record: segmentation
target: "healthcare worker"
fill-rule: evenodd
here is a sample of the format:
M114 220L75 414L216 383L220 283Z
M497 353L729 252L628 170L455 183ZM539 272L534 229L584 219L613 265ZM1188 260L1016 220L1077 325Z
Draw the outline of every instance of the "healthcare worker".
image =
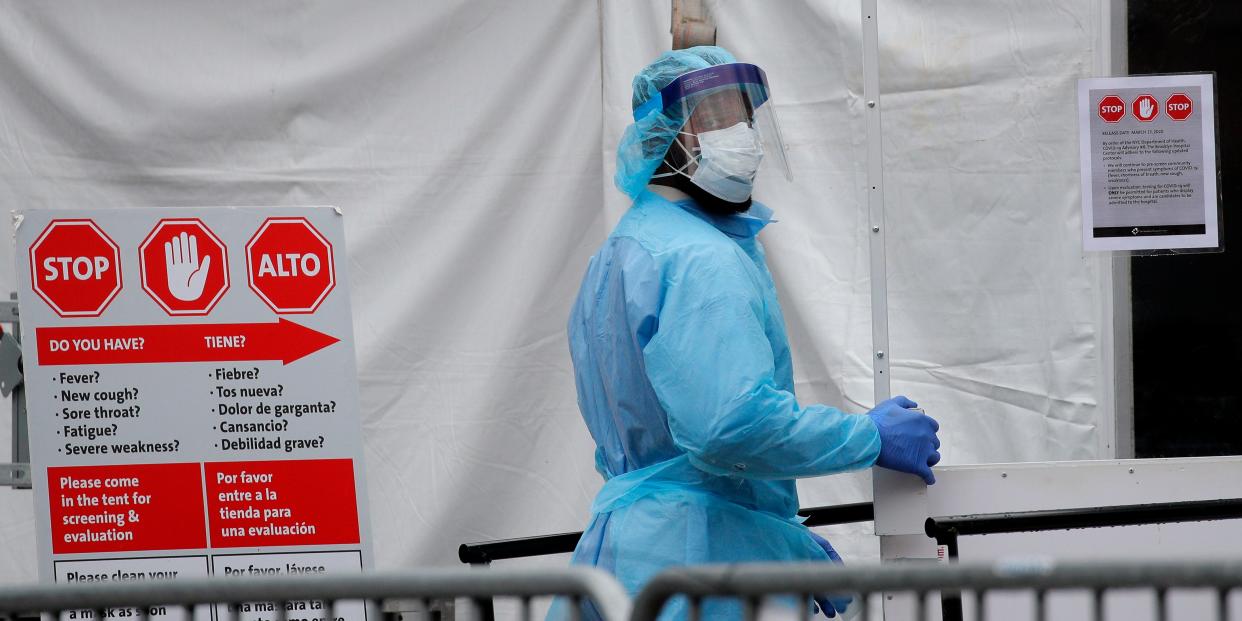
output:
M781 310L757 233L770 222L772 211L751 199L751 187L761 160L786 166L764 72L717 47L698 47L665 53L633 79L633 119L618 147L616 185L635 201L589 264L568 325L580 410L598 447L594 463L606 482L592 505L592 518L574 553L573 562L612 571L632 596L658 571L674 565L758 561L840 560L827 541L800 525L795 479L878 466L914 474L933 484L932 466L939 462L937 424L903 396L888 400L865 415L848 414L827 405L801 404L795 398L790 354ZM738 604L709 599L704 605L704 619L732 618ZM816 598L827 617L846 606L849 599ZM684 617L684 601L666 607L665 619Z

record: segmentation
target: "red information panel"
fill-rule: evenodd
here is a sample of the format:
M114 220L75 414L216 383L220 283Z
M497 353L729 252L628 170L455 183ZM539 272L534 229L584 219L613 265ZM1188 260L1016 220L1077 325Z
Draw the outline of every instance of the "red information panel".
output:
M206 548L200 464L194 463L165 464L55 467L47 468L53 553L61 554Z
M360 540L352 459L326 459L320 460L257 461L205 463L208 512L212 548L343 544L357 544Z

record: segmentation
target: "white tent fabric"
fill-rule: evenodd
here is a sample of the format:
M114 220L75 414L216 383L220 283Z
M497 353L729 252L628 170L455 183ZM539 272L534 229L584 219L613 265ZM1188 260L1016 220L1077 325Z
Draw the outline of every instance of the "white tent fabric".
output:
M627 205L611 183L615 142L628 119L631 75L669 45L668 2L444 0L366 3L0 2L0 201L11 208L334 204L344 209L377 568L455 564L458 542L579 530L599 480L592 468L592 444L577 412L563 323L586 261ZM1098 262L1080 251L1074 79L1092 73L1101 31L1096 0L902 2L884 2L880 17L894 390L915 397L942 422L945 458L950 464L1096 457L1110 383L1102 349L1107 291ZM796 180L762 177L757 192L780 220L762 235L785 307L800 398L862 412L871 402L871 343L859 7L851 2L729 0L715 4L721 44L768 71ZM34 579L34 530L30 491L0 490L0 583ZM804 481L804 505L866 500L871 491L867 472ZM864 524L832 529L846 558L875 559L877 547ZM0 248L0 292L14 289L12 238Z

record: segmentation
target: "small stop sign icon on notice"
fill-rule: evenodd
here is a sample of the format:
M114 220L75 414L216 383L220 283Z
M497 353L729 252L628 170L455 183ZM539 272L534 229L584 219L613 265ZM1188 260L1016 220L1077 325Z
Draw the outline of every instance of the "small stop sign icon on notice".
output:
M1191 98L1183 93L1174 93L1166 100L1165 105L1166 114L1172 119L1176 121L1185 121L1193 112L1193 102Z
M1142 94L1135 99L1132 106L1132 111L1136 119L1142 122L1149 122L1154 120L1158 115L1160 111L1160 107L1158 102L1151 94Z
M247 244L246 248L249 285L272 310L280 314L313 313L335 286L335 270L332 246L306 218L278 218L267 219Z
M1113 95L1109 95L1100 100L1098 107L1098 114L1105 122L1112 123L1117 123L1124 116L1126 108L1126 104L1119 96Z
M33 290L61 317L98 317L122 289L119 247L90 219L62 219L51 221L28 250Z

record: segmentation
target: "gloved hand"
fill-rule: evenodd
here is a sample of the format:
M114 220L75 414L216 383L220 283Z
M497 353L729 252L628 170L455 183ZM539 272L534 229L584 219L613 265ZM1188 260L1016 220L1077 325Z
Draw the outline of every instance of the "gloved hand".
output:
M842 595L817 594L813 596L815 602L826 617L833 618L839 613L844 614L852 600L850 597ZM843 561L828 540L808 530L811 537L827 554L832 562L843 565Z
M918 475L930 486L936 481L930 468L940 461L940 442L936 434L940 426L935 420L925 414L907 409L917 407L916 403L903 396L898 396L881 403L867 414L878 428L881 441L880 454L875 465L898 471Z

